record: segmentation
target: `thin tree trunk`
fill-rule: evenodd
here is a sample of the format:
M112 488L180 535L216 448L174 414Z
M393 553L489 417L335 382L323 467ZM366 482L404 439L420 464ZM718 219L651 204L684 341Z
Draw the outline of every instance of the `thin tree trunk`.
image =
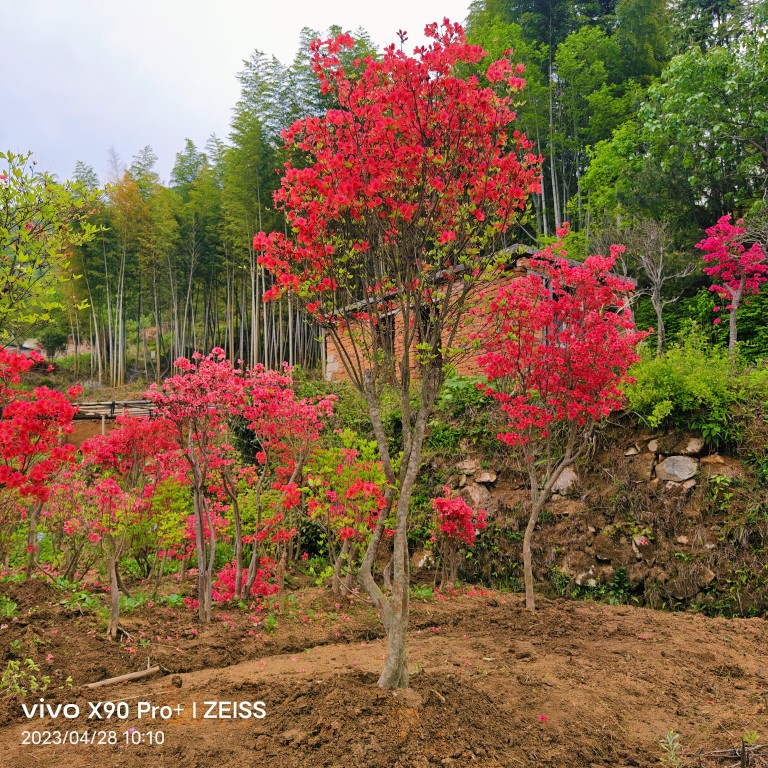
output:
M42 502L36 500L30 508L28 518L28 535L27 540L28 560L25 575L26 580L30 579L39 555L39 542L37 536L37 524L42 506Z
M566 450L565 455L550 474L543 488L539 487L534 464L530 464L529 475L531 486L531 496L532 508L526 528L523 541L523 566L526 610L535 611L535 602L533 584L532 559L532 537L541 512L552 494L552 489L565 468L573 464L575 457L572 453L573 440Z
M255 252L251 252L251 258L249 264L251 288L251 353L249 363L251 367L256 365L259 361L259 320L260 316L258 310L258 291L256 277L256 259Z
M731 358L735 357L737 346L737 314L746 283L746 276L742 275L738 288L732 295L731 302L731 306L729 318L729 355Z
M108 636L112 639L116 639L119 619L119 601L120 597L119 580L117 571L118 551L116 547L109 558L108 567L110 582L110 615L108 629Z
M655 290L651 295L651 299L657 318L657 349L656 354L658 358L662 355L665 338L665 328L663 320L663 306L660 294Z
M344 562L347 557L349 550L349 539L345 539L338 556L335 561L332 581L332 593L336 596L340 595L341 589L342 578L341 578Z
M153 587L152 598L156 599L159 588L162 578L164 574L168 553L167 547L163 552L163 556L160 559L159 565L155 580Z
M286 601L285 590L285 579L287 555L286 549L284 549L280 558L277 569L278 603L278 609L281 614L285 612L285 605Z

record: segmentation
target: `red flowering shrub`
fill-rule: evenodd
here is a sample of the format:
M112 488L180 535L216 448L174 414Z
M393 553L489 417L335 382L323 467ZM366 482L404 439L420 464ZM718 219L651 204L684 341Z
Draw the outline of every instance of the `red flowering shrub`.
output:
M77 407L72 402L80 391L79 387L72 387L66 395L44 386L30 391L21 388L22 376L36 363L44 359L34 352L29 357L0 348L0 494L8 498L0 502L6 511L13 510L23 512L29 502L27 550L30 554L26 573L29 578L35 562L38 543L36 529L41 507L50 495L50 484L62 467L74 459L75 446L63 444L62 437L71 431Z
M359 577L380 615L388 638L387 659L379 684L388 688L408 686L405 640L408 621L408 526L414 482L421 463L424 432L447 368L461 353L451 344L467 317L467 309L500 260L495 247L525 212L528 193L539 190L541 159L533 150L533 144L515 125L515 103L522 85L522 66L512 63L510 50L498 62L489 62L482 82L476 73L488 55L481 47L468 44L461 26L446 20L425 27L426 44L409 53L401 46L389 45L380 57L370 56L344 64L344 53L354 42L348 34L312 43L312 66L323 90L337 105L324 114L300 119L284 132L287 154L280 188L275 194L275 208L286 212L287 231L257 234L253 241L258 260L275 278L266 299L288 292L316 320L336 347L342 367L365 400L372 420L386 481L382 489L387 509L392 509L393 550L392 593L389 598L372 573L388 515L380 515L360 564ZM396 389L403 417L403 450L396 470L380 415L386 381ZM402 318L403 340L394 350L379 327L384 316ZM418 389L417 406L413 407L413 386ZM418 368L418 382L410 376Z
M243 595L247 573L241 569L241 581L240 590L235 590L237 569L235 563L227 563L217 575L212 594L214 601L224 603L234 598L236 594ZM249 594L256 597L265 597L274 594L278 591L278 585L274 582L275 572L275 562L269 558L261 557Z
M473 547L478 530L486 528L486 512L482 510L474 511L461 496L452 497L450 488L443 486L443 496L431 500L435 516L435 532L432 539L438 546L441 557L442 567L441 585L454 585L458 576L458 558L460 545Z

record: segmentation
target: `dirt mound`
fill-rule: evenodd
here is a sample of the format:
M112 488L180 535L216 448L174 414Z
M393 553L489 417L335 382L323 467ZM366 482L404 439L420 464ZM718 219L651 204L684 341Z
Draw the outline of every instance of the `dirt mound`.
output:
M91 691L78 688L45 692L46 701L78 704L82 713L70 721L60 717L26 718L18 700L4 699L5 727L0 728L0 764L12 768L40 764L72 768L109 765L124 768L264 764L285 768L433 768L455 766L584 768L658 765L663 753L658 742L670 729L680 733L684 765L699 765L698 752L737 747L743 734L763 728L768 710L768 671L763 663L768 631L762 619L729 620L586 603L543 600L535 615L524 611L519 597L475 590L438 601L414 603L409 659L413 689L407 692L385 692L374 685L386 647L376 636L377 620L363 600L335 611L329 596L310 589L297 595L293 614L280 619L274 637L248 635L249 616L236 613L209 631L236 652L220 652L218 669L203 668L214 652L210 641L180 637L175 674ZM116 731L117 745L22 745L25 730ZM128 718L98 722L87 717L89 701L124 701L130 710ZM180 709L167 718L137 718L138 701ZM116 655L125 671L132 667L120 645L103 642L103 664ZM163 731L164 744L128 744L133 728L139 734ZM263 701L266 717L233 717L233 701L249 708ZM78 625L65 623L58 628L65 634ZM233 653L243 660L225 667ZM212 702L215 718L204 717ZM197 671L178 674L181 665ZM703 767L718 764L702 757Z

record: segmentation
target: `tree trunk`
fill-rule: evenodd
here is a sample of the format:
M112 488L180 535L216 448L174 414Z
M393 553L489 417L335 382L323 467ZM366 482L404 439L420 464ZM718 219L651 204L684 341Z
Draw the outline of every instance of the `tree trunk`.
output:
M209 623L211 618L210 611L210 603L206 600L209 589L207 570L206 551L203 520L202 499L203 491L202 487L194 487L194 496L195 527L198 574L198 612L199 620L204 623ZM208 604L208 610L205 609Z
M285 596L285 578L287 555L286 551L284 550L280 558L277 569L278 603L278 609L281 614L285 612L285 605L286 601Z
M409 684L406 650L406 641L409 617L409 578L407 548L407 541L404 536L398 534L399 525L395 535L394 573L392 595L390 602L392 613L387 632L387 656L384 668L378 681L378 685L386 689L407 688ZM398 519L400 514L398 509Z
M350 551L348 557L347 573L346 573L344 581L344 590L346 595L351 594L354 575L354 568L358 552L358 547L354 544L350 546Z
M544 506L545 501L542 496L534 505L527 524L523 541L523 560L525 599L526 610L535 611L535 602L533 586L532 561L532 551L531 546L532 538L541 510Z
M236 480L231 475L228 470L222 470L222 478L225 489L230 498L235 530L234 545L234 555L236 571L235 578L235 587L234 596L238 601L242 597L243 583L243 545L242 522L239 506Z
M531 492L532 507L523 541L523 562L525 597L526 610L535 611L535 602L533 586L532 559L532 537L540 514L552 494L552 489L565 468L574 463L575 457L572 451L576 436L572 434L565 455L549 474L543 488L539 487L532 462L530 466ZM585 441L586 436L582 436Z
M729 317L729 355L732 359L736 354L737 337L737 314L746 282L746 276L742 275L738 289L733 292L730 304L731 306Z
M160 559L158 571L156 575L155 582L153 588L152 596L153 600L156 599L159 588L162 578L164 574L168 553L167 547L163 553L162 559Z
M26 580L30 579L39 555L39 543L37 539L37 523L42 506L42 502L35 501L30 509L28 520L28 537L27 541L28 559L25 575Z
M409 682L406 652L406 639L409 617L409 565L407 535L408 512L414 484L420 467L422 443L428 416L431 409L431 401L420 406L411 442L407 465L400 484L394 540L394 562L392 586L392 594L389 602L391 609L389 625L385 627L387 634L387 659L378 683L381 687L391 689L408 687Z
M341 576L344 562L347 556L349 549L349 541L347 538L343 543L341 550L335 562L332 583L332 593L336 596L340 595L341 591Z
M651 296L652 304L656 313L657 321L657 350L656 354L658 358L662 355L665 338L665 329L663 321L662 310L663 306L661 296L655 292Z
M110 584L110 615L108 629L108 635L112 640L116 639L119 619L119 603L120 593L118 576L117 571L117 552L113 551L109 558L108 565Z

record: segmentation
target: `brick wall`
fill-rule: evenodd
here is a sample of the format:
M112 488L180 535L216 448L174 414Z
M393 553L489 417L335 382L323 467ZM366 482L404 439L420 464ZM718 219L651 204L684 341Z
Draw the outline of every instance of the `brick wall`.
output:
M476 362L476 357L483 351L472 337L483 330L485 312L476 314L467 312L453 342L452 347L463 351L456 360L449 363L463 376L480 376L481 372ZM325 377L327 381L338 382L345 381L349 378L342 363L341 356L335 340L328 335L326 345L326 360ZM489 299L503 286L525 273L524 260L520 260L520 266L508 271L502 276L487 284L485 291ZM394 344L395 360L401 360L404 352L404 340L402 316L397 312L394 317ZM339 335L341 344L351 351L348 331L341 331ZM415 363L411 362L412 374L417 375ZM478 297L477 301L481 307L483 299ZM447 344L447 335L444 335L443 342ZM412 353L411 361L416 357Z

